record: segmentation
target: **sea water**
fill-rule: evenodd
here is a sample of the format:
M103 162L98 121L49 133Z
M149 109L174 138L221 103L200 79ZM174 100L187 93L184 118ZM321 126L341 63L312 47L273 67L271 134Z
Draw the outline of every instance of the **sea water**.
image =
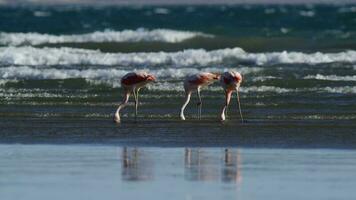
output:
M114 199L123 198L146 199L166 199L168 194L172 199L233 199L237 198L258 199L348 199L354 198L355 172L353 168L355 161L354 152L356 141L356 14L354 5L276 5L101 6L0 6L0 13L0 164L0 199ZM240 94L244 123L240 122L235 96L228 111L228 120L221 124L219 117L224 101L224 92L218 82L202 89L202 120L197 119L197 100L194 95L186 110L186 121L179 121L179 110L184 100L183 80L188 75L203 71L222 72L229 70L239 71L243 76ZM113 114L122 99L120 78L130 71L146 71L157 76L157 82L140 91L138 119L134 118L133 103L122 110L122 124L113 124Z

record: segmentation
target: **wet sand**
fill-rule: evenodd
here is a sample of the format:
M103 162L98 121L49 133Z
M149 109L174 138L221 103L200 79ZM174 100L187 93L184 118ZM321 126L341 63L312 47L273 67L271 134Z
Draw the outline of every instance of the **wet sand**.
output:
M26 144L91 144L148 147L238 147L261 148L309 148L356 149L356 137L354 133L356 129L356 125L353 120L255 120L247 119L242 125L237 117L222 123L219 120L209 119L198 120L193 118L184 121L169 119L147 119L141 118L136 122L131 118L125 118L122 124L115 124L109 119L97 119L97 120L82 118L46 118L48 119L10 117L0 121L0 127L2 127L0 133L1 138L0 143L7 144L19 143Z

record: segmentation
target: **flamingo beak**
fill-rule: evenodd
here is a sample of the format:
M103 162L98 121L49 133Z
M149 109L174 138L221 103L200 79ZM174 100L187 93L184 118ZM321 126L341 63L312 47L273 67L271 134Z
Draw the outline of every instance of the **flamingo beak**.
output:
M155 77L154 76L150 76L146 79L149 81L151 81L155 83L157 82Z
M212 73L215 75L213 79L215 80L219 80L221 76L221 74L219 73Z

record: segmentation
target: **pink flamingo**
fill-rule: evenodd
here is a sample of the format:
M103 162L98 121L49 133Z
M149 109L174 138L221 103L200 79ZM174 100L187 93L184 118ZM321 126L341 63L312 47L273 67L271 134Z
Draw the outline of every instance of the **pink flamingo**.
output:
M228 71L230 72L226 72L221 75L220 81L225 92L225 97L226 99L225 104L222 110L221 116L221 120L224 121L225 119L225 114L227 117L227 109L229 105L231 97L233 91L236 90L238 105L239 110L242 124L243 122L243 118L241 110L239 94L239 89L242 82L242 77L240 73L233 71Z
M190 100L191 94L194 90L197 90L197 93L199 101L197 104L198 108L198 118L201 119L202 102L201 100L200 91L201 87L206 86L211 84L215 81L219 79L220 75L220 74L204 72L196 74L187 77L184 82L185 96L185 102L181 108L180 113L180 118L185 121L184 111Z
M127 74L121 79L121 84L124 90L124 98L122 102L118 107L117 111L115 112L114 119L115 122L120 123L120 115L119 113L121 109L127 105L129 98L132 92L135 100L135 119L137 119L138 100L139 90L147 84L151 82L157 81L156 80L156 78L152 75L145 72L131 72Z

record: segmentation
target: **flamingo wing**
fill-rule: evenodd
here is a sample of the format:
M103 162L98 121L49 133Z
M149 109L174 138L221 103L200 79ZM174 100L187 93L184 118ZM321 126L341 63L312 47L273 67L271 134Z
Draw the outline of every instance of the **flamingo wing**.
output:
M198 74L194 76L189 79L188 82L192 84L199 85L206 83L210 80L210 77L205 74Z
M227 76L223 77L223 80L226 85L230 85L233 81L234 80L230 77L225 77Z
M146 76L144 74L136 73L130 73L128 74L122 78L121 83L127 85L133 85L141 82L146 81Z

